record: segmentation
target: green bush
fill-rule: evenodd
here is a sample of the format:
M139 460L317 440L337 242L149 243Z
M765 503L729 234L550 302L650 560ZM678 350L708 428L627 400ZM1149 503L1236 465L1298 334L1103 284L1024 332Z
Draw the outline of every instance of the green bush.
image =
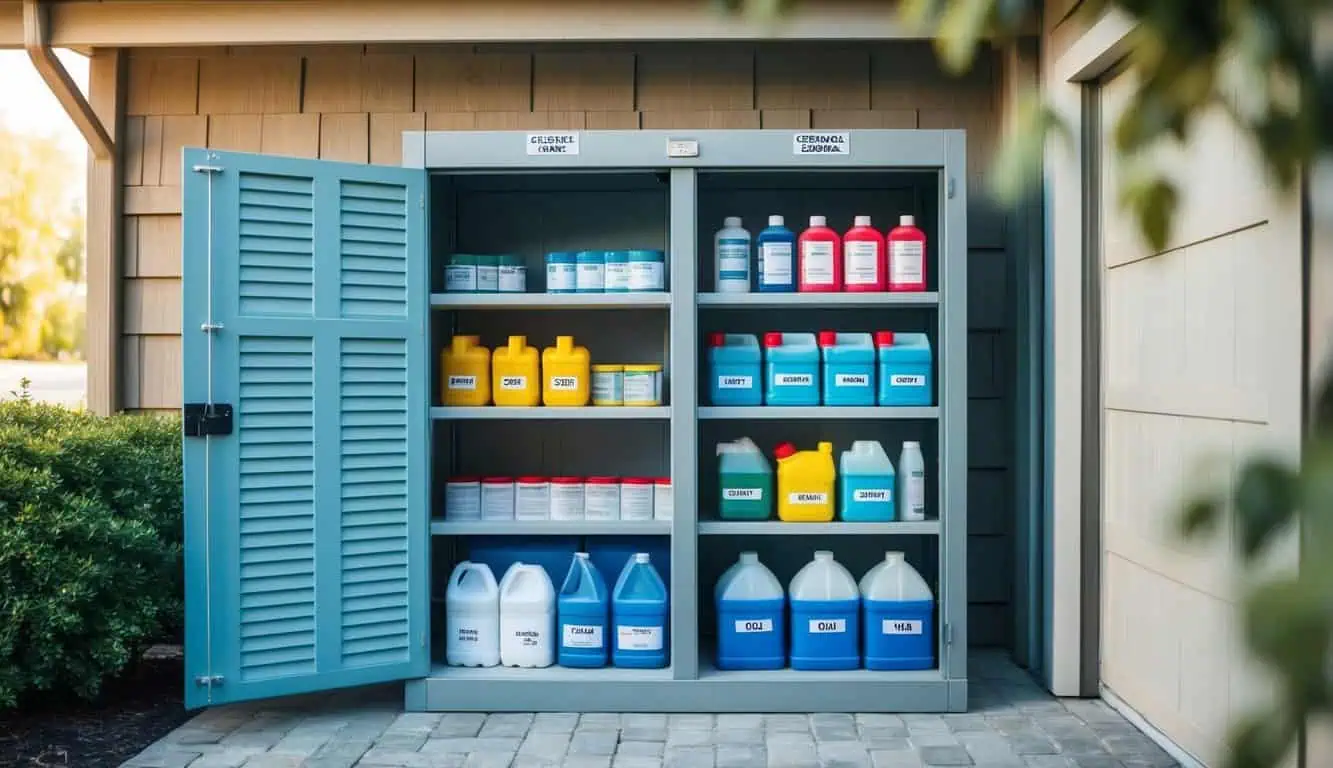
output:
M147 416L118 416L107 418L19 399L0 402L0 709L14 706L24 694L45 691L95 698L104 679L123 671L151 641L178 633L183 612L181 445L179 420Z

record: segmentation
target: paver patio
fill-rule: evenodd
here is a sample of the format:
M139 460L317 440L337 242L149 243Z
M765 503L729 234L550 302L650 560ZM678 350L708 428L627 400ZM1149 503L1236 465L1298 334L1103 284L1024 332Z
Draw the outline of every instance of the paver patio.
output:
M971 711L961 715L892 715L843 713L781 714L727 714L401 713L401 687L390 686L216 708L204 712L124 764L136 768L349 768L357 766L388 768L710 768L918 768L925 766L974 766L978 768L1173 768L1178 763L1122 717L1099 700L1053 699L999 653L978 653L971 659Z

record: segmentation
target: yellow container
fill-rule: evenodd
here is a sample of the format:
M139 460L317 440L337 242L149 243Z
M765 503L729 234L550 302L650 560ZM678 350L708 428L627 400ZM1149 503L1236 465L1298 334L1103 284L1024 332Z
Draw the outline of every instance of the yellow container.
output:
M507 347L497 348L492 355L492 385L493 401L496 406L515 406L528 407L540 405L541 389L539 369L539 354L538 349L527 345L525 336L509 336Z
M623 400L625 406L657 406L662 404L662 364L626 364L624 368L624 395Z
M798 451L789 442L779 446L775 454L777 461L778 516L780 520L791 522L828 522L833 520L835 471L832 442L819 442L816 451Z
M441 357L442 383L442 403L447 406L483 406L489 404L491 395L490 374L490 352L487 348L479 346L479 336L453 336L449 347L443 351Z
M542 355L542 398L544 405L555 407L579 407L588 405L590 397L590 355L586 347L575 346L573 336L557 336L555 346L544 349Z

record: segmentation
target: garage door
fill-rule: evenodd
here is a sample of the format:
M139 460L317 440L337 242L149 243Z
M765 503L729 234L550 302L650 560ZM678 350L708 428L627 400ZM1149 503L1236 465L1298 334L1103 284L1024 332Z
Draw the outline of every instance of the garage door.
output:
M1101 679L1104 686L1188 751L1211 764L1220 753L1227 721L1254 702L1259 690L1239 641L1235 560L1224 544L1206 550L1182 544L1173 532L1174 515L1201 459L1215 455L1231 467L1258 447L1295 453L1300 435L1301 359L1301 273L1298 207L1272 197L1245 141L1220 117L1201 124L1185 150L1165 152L1156 158L1180 183L1183 198L1169 249L1151 253L1139 238L1134 220L1117 208L1118 188L1110 140L1133 87L1133 75L1120 73L1102 84L1097 120L1101 130L1100 226L1101 344ZM1294 548L1283 557L1294 563Z

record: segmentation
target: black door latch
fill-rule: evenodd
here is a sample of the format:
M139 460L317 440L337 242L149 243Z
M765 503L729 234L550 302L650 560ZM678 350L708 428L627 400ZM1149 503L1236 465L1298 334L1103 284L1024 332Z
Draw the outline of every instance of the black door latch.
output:
M218 436L230 435L233 430L233 407L228 403L191 403L183 405L183 424L184 436L189 437Z

